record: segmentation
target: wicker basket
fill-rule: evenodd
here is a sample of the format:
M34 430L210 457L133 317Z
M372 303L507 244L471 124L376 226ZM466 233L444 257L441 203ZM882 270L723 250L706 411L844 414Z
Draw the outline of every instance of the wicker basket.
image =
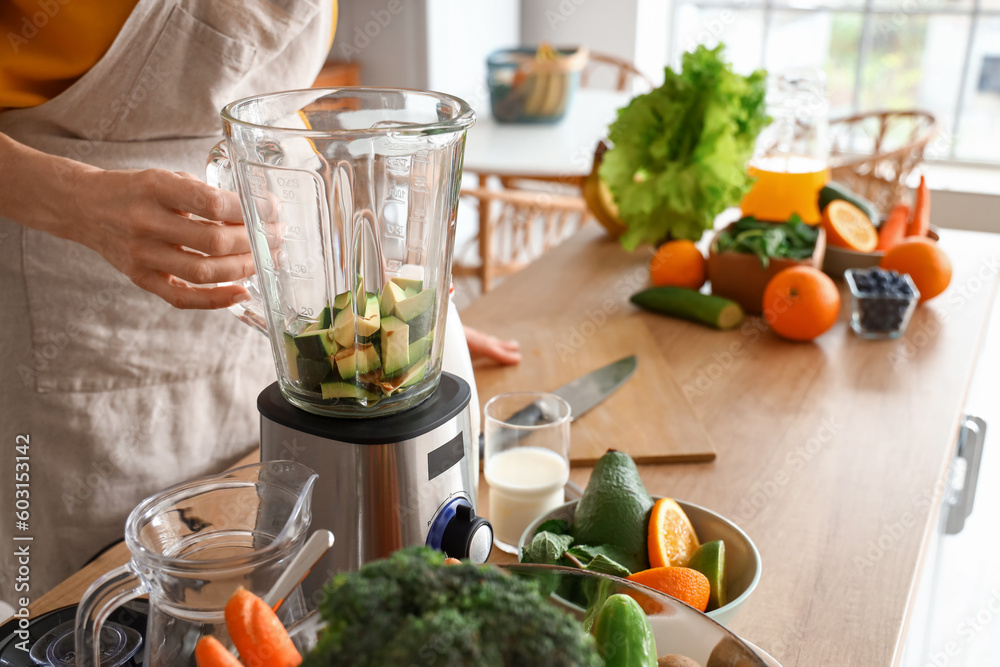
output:
M830 121L831 145L830 167L832 180L842 183L857 193L873 202L885 214L900 200L906 188L906 181L912 170L922 161L925 148L938 129L934 115L920 111L884 111L860 114Z

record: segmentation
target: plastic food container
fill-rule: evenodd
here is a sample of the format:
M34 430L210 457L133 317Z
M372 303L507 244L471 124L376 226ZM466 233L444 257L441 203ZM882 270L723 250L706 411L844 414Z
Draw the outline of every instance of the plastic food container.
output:
M588 59L588 51L584 48L539 49L527 47L496 51L488 57L487 64L492 114L499 123L555 123L563 117L579 84L580 74Z
M894 339L904 334L921 295L909 275L876 268L869 269L847 269L844 275L852 295L852 310L851 327L858 336L867 339Z

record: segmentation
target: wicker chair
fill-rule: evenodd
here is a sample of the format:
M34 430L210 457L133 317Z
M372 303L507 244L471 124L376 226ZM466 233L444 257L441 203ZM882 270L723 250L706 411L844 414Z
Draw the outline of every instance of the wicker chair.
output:
M591 51L589 55L588 63L581 72L580 79L580 87L588 87L591 83L591 77L595 70L611 68L615 70L616 76L615 91L629 91L634 81L641 82L647 90L651 90L653 85L651 80L631 63L616 57Z
M882 111L860 114L830 121L831 151L830 163L832 180L840 182L872 202L883 212L887 212L903 196L909 175L923 159L925 148L937 132L938 127L933 115L919 111Z
M475 277L480 280L483 293L490 291L498 279L518 271L572 235L590 216L582 198L548 193L543 191L497 190L480 187L462 191L463 198L478 205L480 222L477 236L470 243L478 246L478 264L460 262L458 258L471 254L471 248L456 249L453 275L457 277Z

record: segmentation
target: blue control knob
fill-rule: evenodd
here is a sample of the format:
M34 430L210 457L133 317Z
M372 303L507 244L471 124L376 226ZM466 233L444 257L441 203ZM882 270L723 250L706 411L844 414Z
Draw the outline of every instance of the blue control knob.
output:
M467 499L459 497L448 502L441 510L430 526L426 543L429 547L443 551L450 557L461 559L469 559L476 563L485 563L492 549L493 539L493 528L486 519L477 516Z

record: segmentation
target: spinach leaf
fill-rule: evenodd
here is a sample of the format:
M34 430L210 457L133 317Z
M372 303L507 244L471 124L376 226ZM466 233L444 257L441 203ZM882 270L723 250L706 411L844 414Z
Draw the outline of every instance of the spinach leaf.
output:
M554 565L558 565L573 541L573 537L569 535L559 535L545 531L536 534L529 545L524 548L522 562Z

